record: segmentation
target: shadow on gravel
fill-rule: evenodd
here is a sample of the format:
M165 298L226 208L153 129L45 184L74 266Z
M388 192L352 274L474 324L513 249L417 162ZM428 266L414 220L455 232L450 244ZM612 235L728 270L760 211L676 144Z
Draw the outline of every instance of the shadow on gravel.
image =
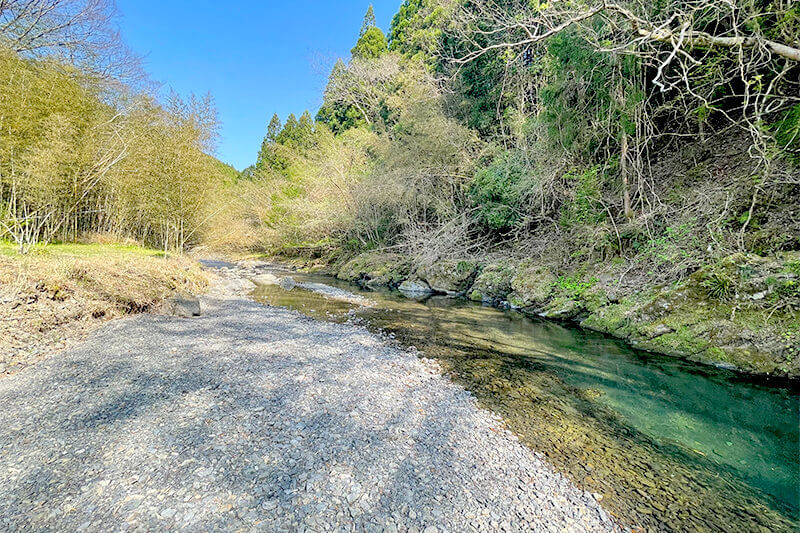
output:
M351 351L365 350L345 334L301 317L271 325L262 306L242 305L233 317L207 316L187 321L145 316L97 333L85 345L0 383L0 467L0 529L115 530L125 521L141 529L163 529L170 524L216 531L264 525L290 528L306 521L341 521L345 524L384 524L387 520L420 524L447 521L453 513L489 505L489 500L471 492L469 487L500 486L497 479L465 480L465 473L483 468L484 456L456 454L460 438L457 414L471 415L451 405L452 389L433 394L426 382L402 383L407 373L400 364L397 376L385 371L387 360L346 356ZM370 373L376 363L383 371Z

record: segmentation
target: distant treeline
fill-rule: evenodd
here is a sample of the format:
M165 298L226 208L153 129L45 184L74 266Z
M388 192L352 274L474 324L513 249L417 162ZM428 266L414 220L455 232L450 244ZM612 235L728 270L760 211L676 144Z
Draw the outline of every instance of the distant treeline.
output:
M0 2L0 132L0 238L13 238L24 248L34 242L77 238L84 232L110 232L171 249L198 244L335 258L375 249L388 249L435 258L493 253L550 254L562 262L636 257L648 267L694 269L706 260L739 251L771 252L800 247L800 225L791 210L800 192L800 6L791 0L718 2L714 0L612 3L595 0L543 3L520 0L405 0L386 34L376 26L371 6L349 57L335 62L318 112L272 118L255 164L239 173L211 158L217 120L209 98L155 100L133 56L116 35L110 1L54 0L46 11L34 0Z
M101 232L136 239L153 246L175 249L200 241L220 202L226 182L235 179L238 173L210 156L218 123L210 97L183 99L173 93L163 105L156 100L134 57L117 38L111 1L13 1L0 3L0 238L15 240L23 253L35 243L76 239L86 233Z
M785 210L798 195L800 148L800 6L788 0L765 2L668 1L645 4L627 1L616 4L587 0L548 3L481 0L405 0L386 35L377 27L370 7L350 57L334 64L318 115L272 119L256 162L242 176L270 191L256 216L264 225L258 241L269 250L336 257L378 248L436 257L488 253L499 248L527 253L557 253L566 261L646 255L655 263L684 262L689 270L707 258L747 249L763 253L800 246L800 225ZM737 163L717 169L718 159L725 160L732 148ZM686 146L695 146L691 160L677 154Z

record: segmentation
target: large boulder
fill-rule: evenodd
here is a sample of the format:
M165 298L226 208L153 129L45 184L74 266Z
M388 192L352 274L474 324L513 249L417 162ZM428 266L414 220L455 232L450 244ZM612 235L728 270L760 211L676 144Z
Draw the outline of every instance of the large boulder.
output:
M474 301L495 304L504 301L512 290L511 282L516 272L516 265L510 261L503 263L492 263L485 266L475 280L468 294L469 299Z
M338 278L347 281L356 282L372 288L383 286L395 287L409 277L412 269L410 260L405 255L388 253L364 253L353 258L342 265L337 273Z
M552 295L557 278L546 267L530 263L522 263L511 282L512 292L508 295L508 300L511 307L520 309L531 308L543 308Z
M465 293L470 287L478 274L479 270L479 266L477 263L470 261L443 260L418 269L417 274L421 279L425 280L435 292L444 293L450 295L456 295Z

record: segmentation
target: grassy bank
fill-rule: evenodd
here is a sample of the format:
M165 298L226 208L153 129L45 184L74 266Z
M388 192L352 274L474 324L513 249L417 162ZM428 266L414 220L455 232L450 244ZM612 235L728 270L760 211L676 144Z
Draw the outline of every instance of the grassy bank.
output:
M176 294L201 292L207 284L207 279L196 263L184 257L170 255L166 258L162 252L131 245L111 244L71 244L40 246L25 255L17 255L15 245L0 242L0 375L14 373L74 340L79 339L105 320L153 309L168 297Z

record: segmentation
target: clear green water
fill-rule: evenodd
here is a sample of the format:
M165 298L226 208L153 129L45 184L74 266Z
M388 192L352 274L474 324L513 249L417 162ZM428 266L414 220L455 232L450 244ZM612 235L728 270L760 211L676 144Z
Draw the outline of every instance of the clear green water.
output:
M291 273L293 279L332 285L365 296L375 304L371 307L360 307L299 288L287 290L277 286L260 286L254 295L269 304L288 307L319 318L338 321L356 318L372 328L394 333L403 344L413 344L430 357L438 358L455 379L474 392L484 406L499 411L525 442L545 452L558 467L585 488L609 496L605 503L624 521L649 530L797 530L800 505L800 391L796 382L756 379L731 372L634 350L615 340L576 328L536 320L459 300L435 297L419 303L388 291L367 291L327 276Z

